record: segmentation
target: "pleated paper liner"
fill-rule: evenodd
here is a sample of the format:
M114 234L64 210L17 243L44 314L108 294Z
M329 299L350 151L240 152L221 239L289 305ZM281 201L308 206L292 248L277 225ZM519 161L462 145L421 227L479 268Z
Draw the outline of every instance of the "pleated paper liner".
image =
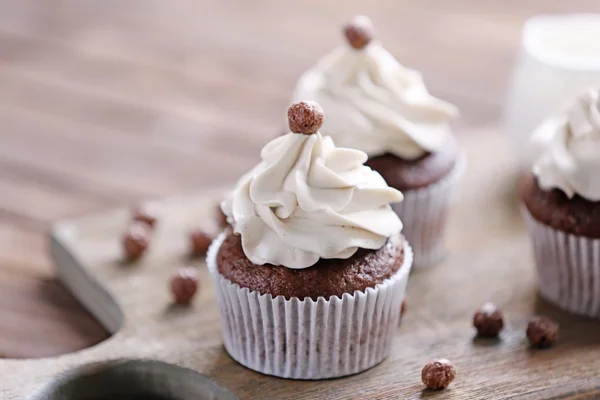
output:
M440 262L446 256L445 237L445 230L449 209L455 189L458 185L467 165L466 155L462 155L453 169L447 176L438 182L421 189L403 191L404 201L391 205L403 223L403 233L413 248L415 267L426 267Z
M411 247L405 242L404 263L394 275L380 284L363 292L356 291L352 294L344 294L341 299L335 295L327 299L320 297L315 301L309 298L302 300L295 298L287 300L282 296L274 298L269 294L264 295L241 287L220 275L216 263L216 255L225 237L223 232L212 245L207 256L208 267L214 283L220 307L225 348L235 360L246 367L265 374L294 379L321 379L339 377L358 373L376 365L385 359L390 353L393 334L398 325L401 306L413 259Z
M538 272L540 293L547 300L572 313L595 318L600 318L600 239L592 239L563 232L555 229L536 220L525 208L523 211L531 238L536 267Z

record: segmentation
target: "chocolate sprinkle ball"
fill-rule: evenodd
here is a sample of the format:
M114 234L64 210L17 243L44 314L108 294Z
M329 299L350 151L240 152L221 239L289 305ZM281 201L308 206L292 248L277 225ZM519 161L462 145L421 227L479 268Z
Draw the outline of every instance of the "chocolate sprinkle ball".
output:
M363 48L370 43L374 36L374 28L370 19L365 16L357 16L344 26L343 31L346 38L351 47L358 50Z
M441 359L428 363L422 370L422 381L429 389L436 390L441 390L446 388L456 377L456 370L450 361L446 359Z
M288 110L288 121L290 130L294 133L309 135L317 133L323 124L324 118L323 110L320 105L315 102L305 101L301 101L291 105Z
M199 284L196 269L192 267L186 267L184 268L180 268L177 272L171 279L170 286L174 301L178 304L188 304L193 298L198 290Z
M546 316L534 316L529 322L526 333L529 340L532 346L538 348L547 348L553 345L558 336L559 325Z
M205 231L200 229L192 231L189 235L190 241L190 252L192 256L202 256L206 254L208 250L213 239L212 235Z
M149 245L150 240L149 225L141 222L133 222L128 228L123 237L123 248L125 260L130 261L138 260L146 251Z
M496 305L492 303L485 303L474 315L473 320L473 324L477 331L477 335L481 337L497 337L504 326L503 315L502 311L498 309Z

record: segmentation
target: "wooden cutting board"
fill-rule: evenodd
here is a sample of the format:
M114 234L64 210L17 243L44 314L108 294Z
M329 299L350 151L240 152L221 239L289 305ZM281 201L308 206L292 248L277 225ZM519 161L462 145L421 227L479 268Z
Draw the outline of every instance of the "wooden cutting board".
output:
M193 227L213 217L214 207L224 191L204 191L165 200L164 216L154 235L150 251L138 264L121 263L120 237L130 217L127 209L56 224L51 235L51 248L59 276L80 300L113 334L111 338L91 348L59 357L35 360L0 360L0 399L22 399L54 379L60 371L105 360L128 358L152 358L198 371L243 399L416 399L434 397L438 399L499 399L600 398L600 323L568 315L538 298L528 238L521 220L515 193L516 166L506 139L495 132L483 131L478 134L471 134L464 145L468 154L469 167L452 211L448 237L449 255L439 266L413 272L408 287L408 311L397 331L391 357L378 366L357 376L316 382L283 380L258 374L237 364L225 353L220 334L220 321L211 283L203 260L190 260L187 255L187 232ZM189 308L171 305L167 281L177 267L190 264L198 267L202 281L200 293ZM496 302L505 312L507 326L499 340L475 340L471 321L473 310L488 300ZM554 348L544 350L530 350L525 337L525 327L530 316L538 313L549 315L561 324L560 339ZM425 391L420 379L421 367L430 360L442 357L452 360L457 368L457 380L444 392Z

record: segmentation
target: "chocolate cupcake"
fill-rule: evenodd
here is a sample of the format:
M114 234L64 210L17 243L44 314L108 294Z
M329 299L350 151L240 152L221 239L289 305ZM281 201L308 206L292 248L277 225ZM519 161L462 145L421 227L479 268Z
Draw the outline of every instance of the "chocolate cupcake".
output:
M373 39L373 28L368 17L357 17L343 28L347 43L326 56L314 67L302 75L294 92L293 100L313 100L322 105L327 117L320 132L325 136L331 136L336 145L365 151L369 158L366 164L382 175L388 184L404 193L406 199L393 207L404 223L404 233L415 251L415 266L429 265L438 262L444 255L444 231L451 194L464 168L465 162L449 124L459 114L456 107L429 94L420 74L399 64L381 44Z
M402 200L402 193L388 186L380 175L363 165L368 157L361 151L335 147L331 138L324 138L318 131L322 121L322 111L316 103L301 102L290 107L289 117L291 132L268 143L261 152L262 162L239 180L235 189L221 205L231 226L213 242L207 258L208 266L214 281L221 311L225 346L229 354L242 365L265 374L298 379L322 379L355 374L376 365L389 355L393 333L398 323L400 309L412 263L412 250L400 232L403 224L389 205Z
M535 152L535 163L531 174L524 178L520 189L524 206L524 212L532 240L539 281L541 295L548 300L573 313L600 318L600 109L599 94L597 90L590 90L580 96L568 110L548 119L534 133L532 138Z

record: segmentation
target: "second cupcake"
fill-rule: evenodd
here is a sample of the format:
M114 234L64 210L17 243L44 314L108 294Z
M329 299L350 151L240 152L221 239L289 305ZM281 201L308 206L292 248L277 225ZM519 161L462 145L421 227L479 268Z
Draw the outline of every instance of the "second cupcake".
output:
M389 355L393 333L396 327L412 262L411 248L401 234L402 223L389 205L402 200L402 193L387 186L380 174L363 165L367 155L360 151L335 147L331 139L322 137L318 131L323 121L323 112L316 103L300 102L291 106L288 113L291 132L268 143L261 152L262 162L240 179L235 189L221 205L232 227L215 240L206 259L214 281L221 311L225 347L230 355L244 366L266 374L295 379L324 379L357 373L376 365Z
M370 156L366 164L381 174L388 184L404 193L406 199L393 207L404 223L404 233L415 250L415 266L437 263L444 255L444 231L449 200L465 164L449 124L458 114L456 107L430 95L419 73L404 67L378 42L373 40L373 27L367 17L357 17L344 28L347 43L328 55L300 78L293 97L294 101L306 99L316 101L322 105L327 116L321 132L332 137L336 145L361 150Z

